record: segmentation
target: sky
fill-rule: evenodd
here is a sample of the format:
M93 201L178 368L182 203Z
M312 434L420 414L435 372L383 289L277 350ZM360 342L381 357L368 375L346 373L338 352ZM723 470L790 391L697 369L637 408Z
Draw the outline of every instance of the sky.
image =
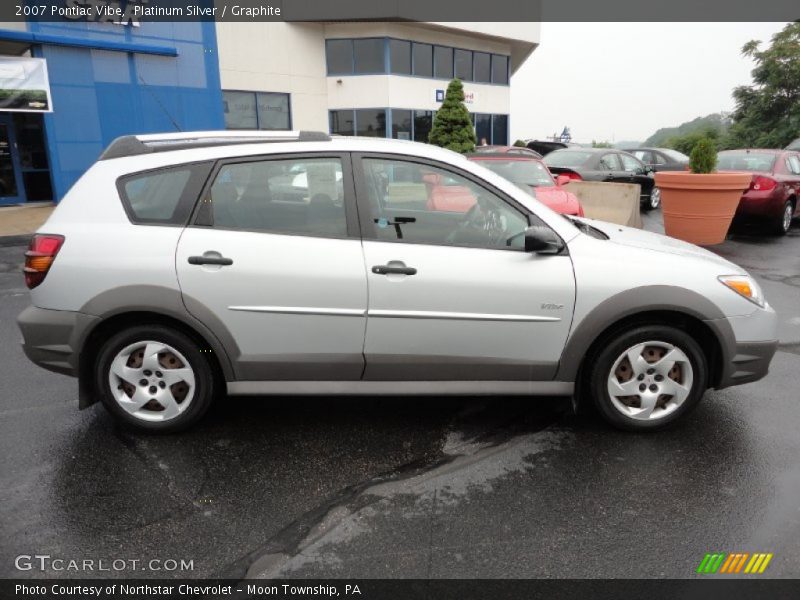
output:
M741 47L752 38L768 44L772 35L784 27L785 23L550 23L541 23L541 43L522 67L511 78L511 139L544 138L569 126L575 142L608 141L643 141L661 127L676 126L696 117L735 108L731 93L736 86L751 83L752 60L740 56Z

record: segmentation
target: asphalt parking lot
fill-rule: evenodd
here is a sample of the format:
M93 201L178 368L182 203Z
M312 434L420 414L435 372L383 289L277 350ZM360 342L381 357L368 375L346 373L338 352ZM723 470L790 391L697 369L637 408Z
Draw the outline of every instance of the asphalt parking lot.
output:
M144 436L118 429L100 406L77 411L77 381L35 368L22 354L15 317L30 301L18 269L23 247L0 247L0 577L78 577L92 574L51 569L18 572L13 563L19 554L45 554L64 559L192 560L192 571L124 570L93 574L113 577L278 577L691 577L706 552L771 552L775 555L764 577L787 577L800 575L800 411L797 378L800 373L800 223L784 238L764 237L746 228L714 250L756 274L781 319L781 344L768 377L760 382L709 394L687 421L670 430L648 436L616 432L590 417L572 415L566 402L546 399L470 398L321 398L231 399L216 406L198 428L177 436ZM659 212L645 217L647 229L659 230Z

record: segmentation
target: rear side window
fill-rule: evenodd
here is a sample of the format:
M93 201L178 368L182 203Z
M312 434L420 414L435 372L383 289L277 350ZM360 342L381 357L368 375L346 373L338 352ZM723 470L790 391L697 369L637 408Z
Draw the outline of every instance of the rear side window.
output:
M177 167L135 174L121 178L117 184L126 211L131 221L140 224L155 224L182 225L186 223L210 169L210 165L182 165Z

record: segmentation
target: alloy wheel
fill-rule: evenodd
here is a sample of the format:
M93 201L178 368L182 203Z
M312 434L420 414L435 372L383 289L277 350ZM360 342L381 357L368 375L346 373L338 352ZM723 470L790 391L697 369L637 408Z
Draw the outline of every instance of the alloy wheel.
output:
M127 346L118 352L111 364L108 376L111 392L118 405L131 415L145 421L166 421L171 420L185 412L194 398L196 383L195 374L188 361L179 351L167 344L154 341L141 341Z
M787 202L784 208L783 216L781 225L784 232L788 232L791 227L791 223L793 215L793 207L791 202Z
M607 389L612 404L621 414L632 419L653 421L665 418L676 410L684 403L691 393L694 373L688 356L678 347L670 343L659 341L648 341L631 346L615 360L607 379Z
M661 200L661 190L657 187L653 187L651 191L649 205L651 209L655 209L659 207Z

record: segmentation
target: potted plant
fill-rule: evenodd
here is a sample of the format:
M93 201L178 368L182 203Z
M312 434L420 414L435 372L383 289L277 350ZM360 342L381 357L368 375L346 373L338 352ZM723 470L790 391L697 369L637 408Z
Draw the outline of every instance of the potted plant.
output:
M661 193L662 210L666 234L698 245L715 245L724 241L743 192L748 188L752 178L750 173L727 172L723 173L716 172L717 152L714 142L706 137L696 143L690 154L690 172L672 171L655 172L655 182Z

